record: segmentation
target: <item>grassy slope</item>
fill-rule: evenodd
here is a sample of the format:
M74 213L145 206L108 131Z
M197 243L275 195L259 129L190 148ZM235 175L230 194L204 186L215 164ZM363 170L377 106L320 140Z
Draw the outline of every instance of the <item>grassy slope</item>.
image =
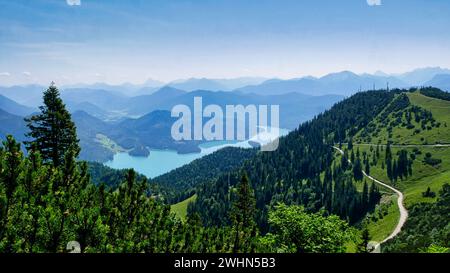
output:
M186 218L187 214L187 208L188 204L195 201L197 197L197 195L193 195L193 196L182 201L178 203L171 205L171 212L175 213L179 218L184 220Z
M378 133L371 135L370 142L365 139L361 138L361 134L357 134L355 141L357 143L361 143L386 144L388 140L395 144L418 144L416 145L443 143L450 143L450 101L441 100L424 96L417 91L413 93L407 93L411 105L418 106L431 112L435 120L440 123L440 127L433 127L429 129L422 129L420 123L415 122L414 117L412 121L414 128L410 129L400 125L393 127L392 136L393 137L389 138L387 128L388 124L394 120L393 114L391 113L388 118L389 122L381 123L376 119L372 122L379 131ZM403 116L401 121L406 121L405 115ZM417 128L419 132L414 132Z
M405 205L408 209L413 203L424 202L434 202L437 198L426 198L422 196L422 192L426 191L427 187L437 193L444 183L450 181L450 147L433 147L417 146L421 154L416 155L416 159L413 161L412 176L396 182L393 182L388 179L385 169L382 169L381 163L385 156L385 148L380 153L380 158L375 166L371 166L371 175L382 181L395 186L403 192L405 196ZM395 144L423 144L450 143L450 102L438 99L427 97L417 92L407 94L412 105L415 105L432 112L434 119L442 125L439 127L434 127L430 130L423 130L418 134L414 134L414 130L409 129L399 126L393 128L392 138L389 139ZM399 215L398 208L393 201L388 210L388 214L381 219L370 223L369 228L373 240L380 241L384 238L395 228ZM386 143L388 132L382 124L376 124L381 130L376 137L372 137L371 143ZM422 162L426 153L431 153L434 158L441 159L442 163L437 166L431 166ZM371 159L375 149L370 152L370 146L355 144L355 149L359 146L361 153L365 151ZM398 151L402 149L408 150L408 154L413 153L414 147L393 147L392 151L395 159ZM368 143L356 137L354 142ZM413 122L416 128L420 128L419 124Z
M405 196L405 204L407 207L414 203L435 201L435 199L422 197L422 193L429 187L436 192L441 188L444 183L449 181L450 177L450 147L416 147L420 150L421 154L416 155L416 159L413 161L412 170L412 176L393 182L389 180L385 169L382 169L381 163L385 156L385 150L380 151L380 159L377 165L371 167L371 175L385 182L394 186L403 192ZM424 163L424 158L426 153L431 153L433 158L441 159L442 163L436 166L432 166ZM412 154L414 149L413 147L392 147L392 152L395 158L397 153L397 152L403 149L408 151L408 154ZM365 151L370 155L372 154L367 146L354 145L359 147L361 152Z
M371 166L371 175L388 184L391 184L400 189L405 195L405 204L407 208L412 204L419 202L433 202L436 198L426 198L422 197L422 193L429 187L437 193L444 183L450 181L450 147L419 147L421 154L417 156L413 163L413 175L403 180L392 183L387 177L385 169L382 169L381 162L385 157L385 149L381 149L379 159L376 165ZM433 116L442 125L438 128L435 127L430 130L423 131L419 134L413 135L414 130L398 127L394 128L392 142L399 144L423 144L422 137L429 143L450 143L450 128L445 125L450 126L450 102L426 97L417 92L407 94L412 104L423 108L432 112ZM381 218L379 215L376 220L370 221L368 227L372 240L379 242L388 236L398 223L399 215L399 210L396 204L397 196L388 189L380 186L380 191L383 195L381 205L386 211ZM195 200L195 195L187 199L171 206L171 210L178 215L181 219L185 219L187 212L187 204ZM423 158L428 151L435 157L443 161L439 166L433 167L424 163ZM381 129L378 137L372 138L371 144L382 143L386 143L387 139L387 132L382 124L377 124ZM371 160L375 147L370 152L370 146L364 145L359 145L355 143L355 151L358 146L361 153L365 151ZM401 149L406 149L410 155L413 151L414 147L392 147L393 156ZM352 243L348 243L347 248L347 252L355 252L355 245ZM355 182L359 191L362 191L363 182ZM340 153L336 152L335 157L335 162L340 162ZM413 121L413 124L418 128L421 126ZM372 182L366 179L369 186ZM375 212L374 215L378 215L381 213ZM359 142L357 137L354 142ZM361 141L363 144L368 142Z
M383 218L373 221L368 225L368 229L371 236L372 241L380 242L390 235L392 231L396 226L398 222L400 215L399 209L396 202L398 196L394 195L387 195L383 196L382 203L386 204L387 208L387 214L383 216Z
M429 143L450 143L450 101L443 100L427 97L423 95L418 92L408 94L411 103L418 106L422 107L432 112L434 118L439 122L441 122L442 126L438 128L435 128L429 132L425 132L425 137L429 139Z
M96 137L95 141L98 142L104 146L102 147L104 147L110 150L115 153L122 152L126 152L127 150L123 148L112 140L110 139L106 136L101 134L97 134Z
M371 236L371 240L379 242L388 236L395 227L398 221L399 217L399 210L396 204L396 195L390 190L377 184L382 195L382 199L380 203L384 206L388 207L388 214L381 219L368 225L369 232ZM353 240L346 243L346 253L356 253L357 249L355 242ZM340 164L342 156L340 152L336 151L334 158L333 163ZM364 183L355 181L356 188L360 192L362 192ZM366 181L369 187L374 183L373 181L365 178L364 181ZM324 173L321 174L321 179L325 178L324 177ZM345 150L347 147L341 147Z
M397 196L390 190L377 184L378 187L382 195L381 206L386 207L387 209L387 214L380 217L378 212L372 213L378 217L377 221L373 221L368 226L369 232L371 236L371 240L379 242L388 236L395 227L398 221L399 217L399 210L396 204L396 200ZM349 243L347 246L347 252L351 253L355 252L356 248L355 244ZM362 192L364 183L362 182L354 182L358 191ZM336 152L334 161L338 164L341 160L342 155L338 152ZM369 187L375 182L366 178L363 180L366 181ZM346 147L341 147L345 150L346 150ZM360 151L363 152L362 148ZM356 146L355 149L356 152Z

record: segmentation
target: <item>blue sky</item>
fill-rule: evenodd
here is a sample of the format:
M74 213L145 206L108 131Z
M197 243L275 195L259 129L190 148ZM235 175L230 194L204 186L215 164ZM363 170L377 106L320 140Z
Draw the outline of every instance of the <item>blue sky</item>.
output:
M406 71L418 67L433 66L450 67L450 0L221 0L13 0L0 0L0 85L31 83L47 83L53 80L60 84L99 82L119 83L124 82L142 82L149 78L165 81L194 77L225 78L252 76L291 78L307 75L319 76L331 72L349 70L359 73L381 71L393 73Z

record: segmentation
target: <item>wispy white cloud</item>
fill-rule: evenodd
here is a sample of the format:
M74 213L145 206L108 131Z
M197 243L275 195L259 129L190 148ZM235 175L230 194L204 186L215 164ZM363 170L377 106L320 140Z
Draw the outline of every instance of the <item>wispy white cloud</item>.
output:
M23 75L27 77L31 77L31 73L27 71L25 71L21 73L23 74Z
M0 76L4 77L8 77L12 75L8 72L0 72Z
M367 4L370 6L380 6L382 4L381 1L382 0L367 0Z
M80 6L81 4L81 0L66 0L67 4L71 6Z

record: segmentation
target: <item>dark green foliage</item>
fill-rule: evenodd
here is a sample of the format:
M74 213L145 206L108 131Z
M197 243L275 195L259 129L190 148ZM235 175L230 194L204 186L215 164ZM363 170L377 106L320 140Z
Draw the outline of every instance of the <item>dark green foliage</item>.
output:
M166 174L154 178L151 182L170 190L165 191L165 197L168 203L176 203L185 199L190 196L192 196L196 186L201 185L207 182L221 174L228 172L241 167L244 162L255 155L258 151L255 149L246 149L230 147L227 147L211 154L196 160L195 160L189 164L176 169Z
M405 149L400 150L397 154L397 159L393 159L393 156L391 150L389 142L386 148L386 158L385 160L387 176L392 181L397 181L398 178L402 179L406 178L412 174L412 159L409 159L408 153ZM415 158L412 155L411 158Z
M370 165L368 160L366 160L365 167L365 173L368 175L370 175ZM376 163L376 160L375 161Z
M120 184L125 180L127 173L127 169L121 170L113 169L102 164L97 162L87 162L89 174L90 174L91 182L95 185L105 184L108 187L114 190L117 189ZM136 180L142 181L148 179L144 175L136 174Z
M442 161L441 159L433 158L431 153L427 153L424 158L424 163L428 164L429 165L434 166L439 165Z
M362 208L371 206L361 206L361 194L356 189L346 171L348 167L347 156L343 157L341 166L331 171L331 165L335 156L332 147L335 143L345 143L381 111L394 97L394 93L382 91L371 91L357 94L342 102L335 105L332 109L305 123L287 136L280 139L279 148L272 152L260 152L250 159L244 162L242 169L247 173L255 192L257 212L256 221L262 232L266 232L270 229L267 223L268 209L279 202L287 204L303 205L308 212L317 212L322 208L354 223L367 213ZM198 213L201 217L204 224L218 226L228 223L227 211L230 207L230 188L235 187L239 179L236 173L240 173L237 166L236 171L223 173L210 181L198 187L197 194L197 201L189 206L188 213ZM326 171L333 172L332 178L324 181L320 179L321 173ZM180 176L177 180L181 182L189 177Z
M354 179L357 181L362 181L363 177L362 166L360 158L357 158L354 162L353 167L353 171Z
M432 191L431 190L429 186L425 192L422 192L422 196L425 197L434 198L436 197L436 193Z
M257 229L255 221L255 211L256 213L254 192L245 172L242 176L241 180L236 189L235 195L236 195L230 215L232 227L232 237L234 238L233 249L233 253L243 252L247 253L256 251L254 243L252 247L252 242L255 238L257 233Z
M410 173L410 169L412 164L408 158L408 152L405 150L400 150L398 154L397 166L397 170L396 171L398 176L402 179L408 177Z
M72 122L70 113L67 110L60 96L58 89L52 84L44 93L43 101L44 105L39 108L41 113L30 118L26 119L28 127L31 131L26 135L32 139L30 142L27 142L27 148L29 151L35 149L39 151L42 157L45 162L50 162L56 167L63 164L65 153L69 151L73 152L76 158L80 151L77 137L75 124Z
M449 222L450 216L450 184L445 184L439 194L438 201L435 203L424 203L414 204L409 210L409 215L408 220L399 235L385 244L382 250L385 252L419 252L433 245L449 248L450 246L450 226Z
M396 112L401 111L406 108L410 105L410 102L408 97L406 94L402 93L394 100L389 105L382 113L378 118L378 121L382 123L382 124L386 124L386 118L387 120L389 114L392 113Z
M75 161L73 152L66 153L63 165L56 167L43 163L39 152L33 150L29 157L23 158L18 145L10 136L0 149L0 252L65 252L67 243L74 240L81 244L81 252L161 252L165 253L176 252L243 252L249 249L241 249L242 244L235 246L231 228L225 227L218 229L204 228L194 216L185 223L181 222L171 213L169 207L160 203L148 194L148 184L146 180L138 181L133 170L128 170L123 182L114 191L105 187L104 184L97 186L91 183L87 164ZM245 238L258 239L256 228L253 234Z
M0 237L0 252L64 252L67 242L75 240L81 243L81 252L257 252L285 251L290 252L343 252L345 243L353 238L347 223L355 224L378 203L381 194L374 185L364 184L362 193L357 191L351 167L345 155L341 165L333 162L335 155L331 145L347 142L385 108L394 97L393 92L373 91L358 94L336 105L332 109L305 123L289 135L280 139L279 149L273 152L260 152L256 150L226 149L152 181L150 185L161 185L158 189L149 189L146 179L129 170L116 173L98 166L82 163L75 161L76 149L67 149L57 164L43 164L53 159L42 158L39 149L31 149L28 157L24 158L19 151L10 154L17 157L17 176L2 166L0 176L0 213L1 218ZM188 205L188 218L182 222L170 213L170 208L162 203L159 197L168 196L168 200L176 200L193 189L197 195L197 201ZM0 153L0 162L5 166L9 151L18 151L12 140ZM362 164L367 162L367 157L357 152L355 158L359 160L362 173ZM262 238L258 232L271 232ZM15 177L11 183L7 182L9 177ZM93 174L95 185L91 180Z
M439 99L446 100L450 101L450 93L443 91L437 88L429 87L425 88L421 88L420 90L420 93L428 97L438 98Z
M401 93L382 111L378 117L372 121L360 132L360 139L366 142L371 142L372 138L377 138L382 130L382 129L386 128L389 140L393 138L393 132L394 128L406 128L410 130L415 130L410 134L413 135L420 134L421 131L439 127L442 125L435 120L431 112L418 106L411 104L406 93L411 91L399 90L397 91Z

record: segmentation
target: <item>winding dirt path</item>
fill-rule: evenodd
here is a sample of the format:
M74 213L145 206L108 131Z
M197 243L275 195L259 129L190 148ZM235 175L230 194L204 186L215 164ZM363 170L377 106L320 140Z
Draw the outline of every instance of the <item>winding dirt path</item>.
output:
M391 234L380 243L374 246L374 251L379 251L379 249L380 245L393 238L399 234L408 217L408 212L404 206L403 201L404 201L404 197L403 193L393 187L382 182L369 175L364 171L363 172L364 176L376 183L381 185L391 190L397 194L398 195L397 204L399 208L400 213L400 217L396 227L395 228ZM333 148L343 155L344 155L344 151L341 149L337 147L333 146ZM351 163L350 159L348 162Z

